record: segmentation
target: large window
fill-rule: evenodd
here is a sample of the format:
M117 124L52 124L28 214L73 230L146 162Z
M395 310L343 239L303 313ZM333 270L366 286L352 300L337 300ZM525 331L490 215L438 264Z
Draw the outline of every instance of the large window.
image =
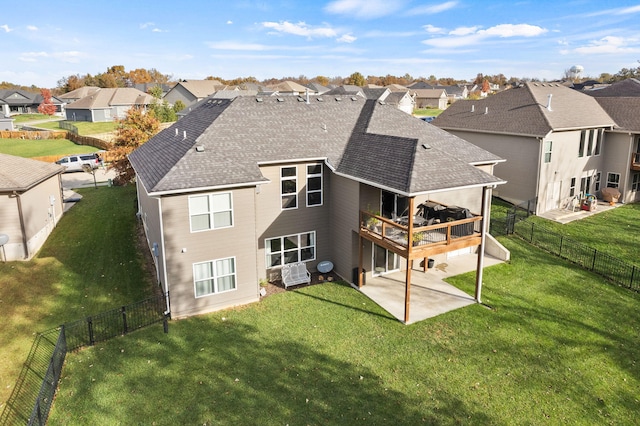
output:
M213 294L234 290L236 289L236 276L235 257L221 259L199 263L195 263L193 267L195 294L196 297L201 297Z
M594 191L596 192L600 190L601 180L601 172L597 172L594 176Z
M620 177L620 174L616 173L608 173L607 176L607 187L619 188Z
M640 173L636 173L638 172L632 174L632 191L636 191L636 192L640 190Z
M189 210L191 227L191 231L194 232L233 226L233 218L232 193L217 193L194 196L189 197Z
M576 178L574 177L575 178L571 178L570 185L570 194L569 194L572 198L575 194L576 182Z
M310 232L279 237L267 239L265 241L266 263L268 268L281 266L285 264L314 260L316 251L315 231Z
M306 187L307 201L307 206L319 206L323 204L323 171L322 164L312 164L307 166L307 183Z
M550 163L551 161L552 147L552 141L545 141L544 144L544 162L546 163Z
M582 130L581 132L580 139L578 157L584 157L585 141L588 135L587 134L588 131L586 130Z
M282 209L292 209L297 208L297 168L294 166L290 167L281 167L281 189Z
M597 132L598 132L597 139L593 155L597 156L600 155L601 148L602 146L602 142L604 138L604 129L598 129Z

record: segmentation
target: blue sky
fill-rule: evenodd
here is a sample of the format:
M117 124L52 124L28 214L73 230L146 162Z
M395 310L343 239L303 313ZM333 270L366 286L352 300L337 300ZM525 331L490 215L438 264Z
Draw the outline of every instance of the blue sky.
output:
M105 2L67 0L63 2L32 0L22 8L15 2L3 6L0 15L0 51L3 55L0 71L0 81L53 88L63 76L101 73L113 65L124 65L126 69L153 68L176 79L201 79L212 75L228 79L251 76L258 79L306 76L346 77L356 71L365 75L400 75L448 77L473 80L477 73L546 79L560 79L572 65L583 65L585 76L598 76L604 72L614 74L622 68L636 68L640 57L640 1L547 1L395 0L282 0L182 1L112 0Z

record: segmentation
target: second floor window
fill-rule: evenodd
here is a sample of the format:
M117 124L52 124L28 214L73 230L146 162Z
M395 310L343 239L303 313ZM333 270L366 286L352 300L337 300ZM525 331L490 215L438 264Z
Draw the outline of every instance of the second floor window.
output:
M231 193L218 193L214 194L208 194L189 197L189 208L191 231L194 232L233 226L233 218L232 197Z
M319 206L323 204L323 183L322 164L314 164L310 165L307 165L307 183L306 187L307 199L307 206Z
M297 170L295 166L290 167L281 167L281 189L282 209L292 209L297 208Z
M545 141L544 144L544 162L546 163L550 163L551 161L552 147L552 141Z

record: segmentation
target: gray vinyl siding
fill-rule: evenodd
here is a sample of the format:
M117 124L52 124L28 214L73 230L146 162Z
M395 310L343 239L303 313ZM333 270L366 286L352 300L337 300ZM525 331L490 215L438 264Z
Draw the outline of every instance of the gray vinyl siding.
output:
M166 265L168 273L167 281L170 293L172 316L180 317L204 313L257 301L259 288L256 270L256 254L255 187L230 190L217 192L232 192L233 214L233 227L196 232L190 231L189 204L187 195L162 197L162 219L163 223ZM236 290L195 298L193 264L225 258L235 257L236 279ZM214 192L204 192L201 194L209 194Z
M187 90L181 85L175 85L163 98L163 100L166 100L170 105L174 105L178 100L182 101L186 107L197 102L197 98L191 93Z
M622 194L619 201L628 203L640 200L639 194L631 190L632 186L632 181L631 160L635 152L636 146L635 140L639 135L625 132L605 132L605 141L603 148L607 152L603 156L605 160L602 166L602 172L601 189L606 187L607 179L607 173L620 173L620 185L618 189Z
M334 265L334 271L345 280L351 281L353 268L358 267L358 253L359 209L359 203L353 201L360 199L360 183L335 175L331 175L330 179L331 189L331 220L332 254L329 259Z
M9 236L9 242L4 246L7 260L25 260L25 255L23 237L27 239L28 259L37 253L53 230L63 214L63 207L62 194L60 188L59 175L55 175L19 195L24 221L25 235L23 236L18 207L18 200L15 196L0 195L0 222L2 226L0 232ZM55 199L52 206L50 196Z
M150 197L142 184L138 181L137 188L138 204L140 216L144 226L147 239L148 248L152 253L152 257L156 266L158 283L162 284L164 290L166 291L164 279L164 254L163 249L160 216L159 210L160 206L160 201L158 198ZM154 255L153 250L154 243L158 245L157 257Z
M1 233L8 235L9 241L4 247L4 254L6 254L8 260L24 259L24 253L21 227L17 203L17 199L6 194L2 194L0 197L0 223L2 224Z
M333 252L329 220L331 201L330 171L323 165L323 205L306 207L306 193L307 165L321 163L320 161L310 161L305 163L261 166L261 173L271 182L259 186L259 192L256 196L256 206L255 213L258 250L256 262L258 267L260 278L277 279L280 274L279 268L266 268L265 239L313 231L316 231L316 259L307 263L307 268L311 271L315 271L318 262L326 260L331 260ZM293 209L282 210L280 171L282 166L291 167L295 166L297 170L297 189L298 193L297 208Z
M508 159L508 161L496 164L494 171L496 176L508 182L504 185L500 185L493 194L513 203L519 204L535 197L537 192L538 172L540 163L541 143L537 138L507 135L500 135L458 131L450 131L450 133L462 138L500 157Z

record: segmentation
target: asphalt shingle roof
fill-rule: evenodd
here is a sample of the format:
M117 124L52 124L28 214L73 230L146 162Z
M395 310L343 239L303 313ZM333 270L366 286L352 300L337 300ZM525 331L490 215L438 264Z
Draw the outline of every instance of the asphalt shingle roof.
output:
M178 192L208 188L249 184L266 181L259 168L260 164L324 159L336 172L407 194L411 194L464 186L487 185L503 181L471 165L501 161L498 157L436 127L410 116L394 107L358 97L346 97L313 95L308 104L303 97L266 98L246 97L207 101L133 152L129 158L141 181L149 193Z
M630 78L619 82L614 83L606 87L593 89L584 91L584 93L594 97L636 97L640 96L640 81L634 78Z
M22 192L51 177L64 171L64 167L59 165L0 153L0 191L15 191Z
M92 109L109 108L116 105L147 105L153 103L154 97L134 88L102 88L93 93L67 105L67 109Z
M613 120L600 106L594 98L556 83L534 83L528 82L522 86L501 92L480 100L463 100L455 102L436 118L432 123L443 129L521 135L543 137L552 131L566 130L584 128L610 127L615 124ZM548 110L549 94L551 108Z
M637 133L640 133L640 97L599 97L595 99L609 115L615 120L617 129L625 130Z

